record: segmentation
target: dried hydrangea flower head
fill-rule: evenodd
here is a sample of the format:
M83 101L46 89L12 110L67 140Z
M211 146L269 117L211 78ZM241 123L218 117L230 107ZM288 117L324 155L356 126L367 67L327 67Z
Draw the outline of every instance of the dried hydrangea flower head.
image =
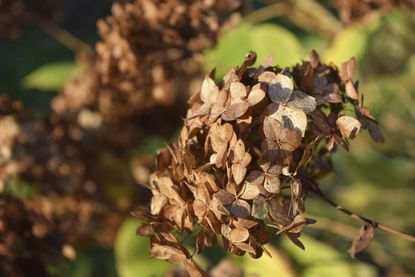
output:
M216 243L217 236L221 236L225 250L237 255L248 253L255 259L268 252L264 246L269 241L266 226L275 227L276 234L285 233L291 241L300 247L304 247L299 239L303 227L315 221L302 216L309 180L320 177L330 171L330 155L338 144L348 150L350 139L354 138L362 128L368 128L376 140L382 140L377 128L377 123L364 106L358 92L358 84L352 81L356 67L354 59L350 59L338 70L334 65L322 65L316 52L312 52L309 60L290 68L283 68L267 66L252 67L256 59L256 54L250 51L241 66L228 72L219 84L214 83L213 76L206 76L199 92L189 100L190 107L177 143L160 150L157 157L157 169L152 175L149 186L153 194L149 212L139 211L136 216L147 222L139 227L138 234L151 236L151 256L172 262L186 264L190 273L196 276L203 274L190 257L187 251L172 234L177 231L195 232L195 226L199 225L196 243L197 253ZM345 114L344 107L347 102L355 107L356 118Z
M104 41L96 45L97 56L95 68L100 84L96 103L104 118L115 120L119 117L127 117L139 114L155 105L172 105L180 98L187 98L185 94L192 79L200 75L198 56L203 50L214 46L219 33L223 30L228 21L228 13L234 9L227 0L199 1L141 0L116 1L112 7L112 15L103 20L98 21L98 29Z

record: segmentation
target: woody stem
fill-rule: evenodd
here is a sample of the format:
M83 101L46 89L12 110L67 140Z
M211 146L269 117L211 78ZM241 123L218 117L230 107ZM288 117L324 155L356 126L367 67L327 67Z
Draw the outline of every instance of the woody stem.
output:
M311 187L310 191L317 195L326 202L341 212L358 221L365 223L370 224L374 227L382 230L388 233L392 234L409 241L415 242L415 236L411 234L401 231L385 225L374 220L363 216L356 213L348 209L343 207L327 196L320 190L318 184L314 180L308 179L306 180L311 183L312 187Z

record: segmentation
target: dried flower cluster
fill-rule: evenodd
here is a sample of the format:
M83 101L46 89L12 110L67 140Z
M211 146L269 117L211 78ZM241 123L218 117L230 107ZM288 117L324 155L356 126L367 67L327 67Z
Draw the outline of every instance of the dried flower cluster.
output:
M34 211L32 207L28 207L27 204L16 198L0 194L0 276L7 276L15 277L26 276L47 276L46 265L55 262L64 255L71 255L74 251L70 245L64 245L64 241L57 230L53 221Z
M358 92L358 83L353 81L356 67L355 59L351 59L338 70L334 65L322 65L316 52L312 52L309 60L290 68L283 69L271 66L268 59L261 67L252 67L256 59L256 54L250 51L241 67L229 71L218 86L213 80L213 76L206 76L199 92L189 100L190 106L178 142L159 151L157 158L157 170L152 174L149 185L153 194L150 211L137 211L137 216L146 222L138 228L138 234L151 236L151 253L153 257L187 265L190 274L196 276L204 273L194 262L186 250L173 234L177 231L195 232L195 226L200 225L195 246L199 254L205 247L214 245L219 234L225 250L237 255L248 253L256 259L267 252L263 244L268 242L267 225L276 229L276 234L285 233L291 241L300 247L304 247L299 239L303 227L315 221L302 216L309 180L323 176L331 170L330 156L338 144L348 150L349 139L353 139L362 128L367 128L374 139L378 141L383 139L377 127L377 122L370 114ZM354 108L355 117L347 114L347 104Z
M12 157L14 168L25 180L42 184L41 191L80 197L105 199L104 191L107 184L131 182L131 174L122 169L118 180L107 178L100 171L107 172L108 163L128 168L127 154L145 137L151 135L171 135L180 123L180 116L190 80L199 74L199 64L195 58L202 50L213 45L230 8L226 1L200 1L192 3L185 1L155 1L127 1L113 4L112 15L98 23L104 41L97 44L95 56L88 55L84 56L88 68L86 73L76 76L67 83L64 89L52 102L53 113L41 119L27 118L18 122L18 129L13 140L14 144ZM150 90L171 86L178 89L177 95L182 94L182 101L169 92L160 98ZM173 97L168 101L160 100L166 98ZM113 171L111 176L118 176ZM165 105L159 106L162 101Z
M415 1L411 0L368 0L364 1L356 0L333 0L339 11L340 17L342 21L347 24L354 22L365 22L379 15L389 11L394 7L399 6L404 6L411 9L415 9Z
M204 1L117 1L113 6L113 14L98 24L104 41L96 45L96 54L86 53L83 59L87 66L86 72L72 78L52 102L52 112L41 118L35 118L25 113L18 104L0 96L0 193L4 192L9 177L15 175L21 180L36 187L36 194L29 200L23 200L27 213L34 213L55 223L51 226L59 232L63 242L74 245L85 239L92 238L103 244L112 245L118 228L134 202L142 203L149 199L136 184L130 169L130 153L145 137L159 135L168 137L176 130L185 111L185 100L192 82L200 77L200 64L198 56L204 48L213 46L231 8L226 0ZM2 9L23 1L0 1ZM38 237L32 237L40 251L44 242ZM114 190L116 195L123 193L131 199L114 196ZM16 263L12 264L15 272L21 272ZM15 205L16 201L9 201L9 205ZM12 241L10 247L16 247ZM24 246L28 241L22 240Z
M44 17L48 18L52 18L56 12L57 8L57 0L0 0L0 35L14 36L18 34L21 30L23 26L36 23Z
M71 90L62 94L62 99L56 99L54 106L56 111L60 112L74 109L81 105L72 103L84 100L83 105L91 106L99 110L105 121L114 122L121 118L132 118L157 105L170 105L174 103L183 103L193 79L200 76L199 55L204 49L214 46L219 33L224 27L227 16L232 9L227 0L202 1L132 0L113 3L112 15L103 20L98 21L98 29L104 41L96 44L96 56L93 61L91 74L76 80L78 92Z

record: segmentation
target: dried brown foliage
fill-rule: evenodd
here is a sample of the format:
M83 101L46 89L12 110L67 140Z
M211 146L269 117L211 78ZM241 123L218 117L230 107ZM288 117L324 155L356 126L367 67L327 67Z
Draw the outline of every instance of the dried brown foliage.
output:
M194 81L200 78L200 66L199 55L206 48L214 46L219 33L226 25L228 13L233 9L226 0L204 1L137 1L121 1L114 3L111 16L97 23L103 41L97 44L95 53L85 52L80 53L81 59L86 66L85 72L69 80L62 92L52 100L52 112L41 118L34 118L18 108L17 104L5 98L0 97L0 193L4 188L9 176L18 175L20 179L35 185L38 193L24 203L28 213L35 213L53 222L53 227L61 236L63 242L76 245L86 239L94 239L106 245L112 245L120 222L135 203L139 204L148 200L142 188L137 185L130 170L130 153L144 138L157 135L170 136L178 127L185 108L185 100ZM0 1L0 13L16 3L37 1ZM129 199L113 197L114 191L128 195ZM35 237L36 245L42 248L43 242ZM15 265L14 272L22 272Z
M151 236L152 257L185 264L190 274L195 276L206 274L198 268L181 243L172 235L176 232L194 232L196 225L200 225L195 247L199 253L216 243L217 235L221 237L225 250L237 255L248 253L256 259L268 251L263 247L268 241L267 225L275 229L276 234L285 233L290 240L299 247L304 248L299 238L304 225L314 223L314 220L302 216L310 179L315 180L331 171L331 155L339 145L347 150L349 146L349 140L354 138L362 128L372 130L370 134L377 140L382 140L375 120L364 105L358 90L358 83L353 81L357 63L352 58L339 69L333 65L321 64L316 52L312 52L309 60L290 68L283 69L269 66L252 67L257 55L251 51L241 66L228 72L219 84L214 83L212 76L206 76L199 92L189 100L190 106L178 142L160 150L157 156L157 170L152 174L149 185L153 195L149 212L139 211L136 215L146 222L138 228L137 234ZM355 116L346 115L345 104L354 106Z
M193 80L200 76L200 70L199 55L204 49L212 47L216 42L218 35L225 25L227 16L233 9L226 0L202 1L131 0L115 2L112 8L112 15L103 20L98 21L98 28L103 40L96 45L96 55L92 59L90 74L83 76L78 80L74 79L74 88L68 87L66 91L55 100L54 108L59 114L65 111L74 112L81 106L88 106L98 110L106 122L112 122L127 118L135 117L158 105L165 105L170 106L184 103ZM83 105L78 104L80 98L84 101Z
M57 10L57 0L2 0L0 3L0 35L15 36L20 32L22 28L26 25L34 24L45 17L48 18L52 18Z
M334 4L338 8L340 16L342 22L347 24L355 22L366 22L377 16L389 11L393 8L399 6L408 8L415 9L415 1L411 0L367 0L363 1L359 0L333 0Z
M67 251L72 247L69 245L64 245L64 241L52 220L36 212L25 203L18 199L0 194L0 275L13 277L24 276L49 276L45 269L47 264L51 264L59 260L64 254L64 247Z

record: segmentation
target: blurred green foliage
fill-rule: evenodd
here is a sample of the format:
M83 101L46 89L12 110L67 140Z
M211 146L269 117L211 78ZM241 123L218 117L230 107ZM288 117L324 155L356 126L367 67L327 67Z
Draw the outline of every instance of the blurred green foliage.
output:
M36 69L30 73L22 79L22 84L25 89L35 89L45 91L50 91L54 92L58 91L63 88L65 81L77 71L79 71L76 64L72 62L61 62L59 63L53 63L47 64Z

